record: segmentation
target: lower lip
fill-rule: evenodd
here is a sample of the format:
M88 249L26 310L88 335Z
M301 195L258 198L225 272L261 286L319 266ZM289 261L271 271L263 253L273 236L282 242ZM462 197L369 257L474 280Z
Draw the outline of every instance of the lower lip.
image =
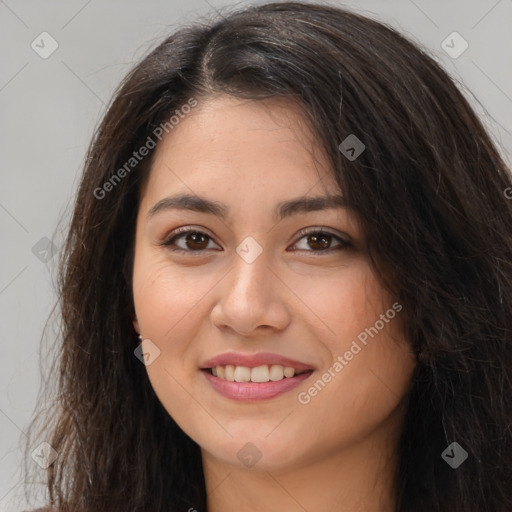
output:
M228 381L214 376L208 371L201 371L207 380L216 391L222 395L228 398L239 401L252 401L270 399L287 392L298 386L305 380L310 377L313 372L308 372L289 378L284 378L278 381L271 381L263 383L239 382Z

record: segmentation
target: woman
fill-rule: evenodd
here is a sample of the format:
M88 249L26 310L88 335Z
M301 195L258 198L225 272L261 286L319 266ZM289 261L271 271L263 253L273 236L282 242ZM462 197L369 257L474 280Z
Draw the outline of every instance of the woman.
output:
M59 456L47 467L50 504L58 511L202 511L239 510L262 511L511 511L511 480L512 204L503 194L510 185L510 174L474 112L443 70L412 43L383 24L337 8L293 2L269 4L238 11L220 21L186 27L166 39L125 77L91 145L62 262L61 293L63 328L57 408L50 421L48 442Z

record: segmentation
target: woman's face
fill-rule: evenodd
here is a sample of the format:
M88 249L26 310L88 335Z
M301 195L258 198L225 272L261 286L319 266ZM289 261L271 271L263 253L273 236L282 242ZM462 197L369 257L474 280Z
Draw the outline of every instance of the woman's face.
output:
M234 465L276 470L313 462L356 446L385 429L396 435L402 412L401 402L408 387L415 359L401 333L401 305L393 301L379 283L368 262L363 235L352 213L334 198L340 196L327 163L293 105L282 100L244 101L223 96L201 102L160 142L138 212L133 283L136 316L133 326L143 336L149 378L159 400L182 429L201 446L204 456Z

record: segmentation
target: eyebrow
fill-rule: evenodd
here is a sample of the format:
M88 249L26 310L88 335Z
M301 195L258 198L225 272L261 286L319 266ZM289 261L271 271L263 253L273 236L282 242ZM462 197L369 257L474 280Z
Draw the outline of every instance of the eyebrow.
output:
M160 212L168 210L188 210L201 213L213 214L223 220L228 216L229 208L224 204L216 201L212 201L204 197L190 194L180 194L161 199L147 212L147 221ZM278 220L298 214L336 208L347 208L347 204L343 197L339 195L326 195L328 196L311 197L303 196L278 203L273 213L274 220Z

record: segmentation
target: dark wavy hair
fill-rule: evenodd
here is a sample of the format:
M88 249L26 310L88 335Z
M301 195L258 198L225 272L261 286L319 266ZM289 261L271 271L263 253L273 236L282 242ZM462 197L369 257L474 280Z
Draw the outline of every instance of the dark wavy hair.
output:
M512 508L512 203L503 193L511 184L510 172L479 119L450 77L426 52L385 24L340 8L297 2L282 2L225 11L226 16L187 25L160 43L126 76L116 92L90 146L61 263L59 284L61 341L56 348L52 407L32 420L29 450L41 434L60 455L47 471L48 503L60 511L182 511L191 507L206 512L206 493L199 446L178 427L155 395L144 367L133 353L139 342L131 321L134 310L131 286L135 224L141 189L151 167L153 151L100 199L97 191L126 163L161 123L194 96L198 101L219 93L252 100L281 97L296 101L328 157L341 192L361 221L375 274L403 307L405 335L418 357L407 399L407 410L399 447L395 492L398 512L510 512ZM453 470L440 455L454 440L468 452L468 460ZM345 158L338 145L352 133L364 143L366 150L354 161ZM47 420L36 430L42 415Z

